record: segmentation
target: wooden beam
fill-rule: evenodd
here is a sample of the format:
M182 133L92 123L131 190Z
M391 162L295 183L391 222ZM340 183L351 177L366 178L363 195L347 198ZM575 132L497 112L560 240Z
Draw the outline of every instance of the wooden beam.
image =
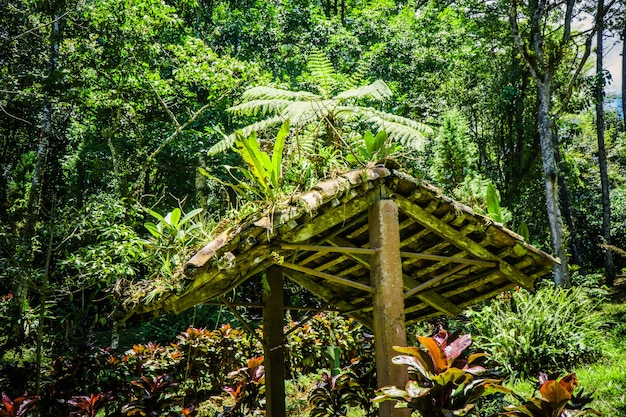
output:
M300 307L289 305L285 305L284 308L285 311L289 310L296 311L304 311L318 313L331 311L336 312L341 311L337 309L328 307L327 308L307 307ZM265 308L263 304L248 303L234 302L230 302L230 306L259 309ZM218 301L210 301L208 302L203 302L202 305L221 306L225 306L224 302Z
M364 284L340 277L326 273L318 271L314 269L286 262L276 263L276 264L286 268L322 278L329 281L354 288L371 293L375 292L372 287Z
M467 265L458 265L458 266L447 271L413 288L405 293L404 296L405 299L415 295L418 293L423 291L435 285L435 284L448 277L467 268Z
M264 359L266 386L266 417L282 417L286 416L285 391L285 377L286 373L284 360L285 356L285 340L283 331L284 307L283 281L281 268L271 266L266 273L266 278L269 285L269 291L263 294L264 303L263 320L264 348L265 352Z
M434 233L459 248L478 258L497 262L500 270L513 282L526 288L532 288L532 280L524 274L502 259L495 255L460 232L442 221L416 204L408 200L402 196L398 194L394 195L395 200L402 212L418 221L422 226L429 229Z
M259 337L251 326L240 314L236 309L223 295L220 299L223 304L231 311L250 335L252 336L264 345L265 341Z
M421 259L427 260L442 261L448 261L452 263L457 263L469 265L485 266L489 267L497 265L494 261L490 261L478 260L466 258L452 257L420 253L404 252L404 251L400 253L402 257Z
M284 275L293 282L301 286L313 294L331 305L335 306L342 311L346 312L369 328L369 329L373 329L373 324L371 318L366 314L360 314L359 309L353 304L346 300L336 298L335 294L328 287L321 285L310 279L308 275L299 271L289 270L284 270Z
M379 387L390 385L402 387L407 383L407 371L405 366L392 365L392 358L397 355L392 346L406 346L406 330L404 320L403 280L402 265L400 254L400 239L398 219L398 206L391 200L380 200L373 203L369 211L369 232L370 242L369 246L381 249L371 254L371 284L375 289L373 296L373 303L375 354L377 381ZM379 417L392 417L409 416L412 412L408 409L397 409L392 402L383 402L379 407Z
M308 221L295 230L288 232L283 236L283 240L291 242L300 242L317 236L321 233L367 210L370 204L372 193L368 192L331 209L330 209Z
M450 301L445 297L441 295L433 290L429 290L418 294L415 296L421 301L429 305L435 309L453 318L459 315L463 311L460 307Z
M435 308L442 313L450 317L456 317L462 311L457 306L450 302L445 298L441 296L433 290L429 290L427 295L425 294L417 294L416 297ZM407 291L421 284L407 274L403 274L404 285ZM370 263L368 259L361 255L355 254L346 254L350 257L361 264L368 269L371 269ZM337 237L329 241L330 244L336 244L344 247L349 246L350 242L345 239Z
M366 248L350 247L328 246L318 245L288 244L282 244L280 249L291 250L313 251L320 252L330 252L349 253L369 255L373 254L377 250L375 249Z

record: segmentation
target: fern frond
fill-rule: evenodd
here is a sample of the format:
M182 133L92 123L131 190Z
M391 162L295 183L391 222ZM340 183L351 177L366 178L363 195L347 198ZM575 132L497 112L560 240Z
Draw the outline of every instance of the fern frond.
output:
M284 118L280 116L274 116L254 123L246 126L238 132L243 136L248 136L253 132L257 132L283 123ZM229 135L224 135L222 140L215 144L207 151L208 155L214 155L225 151L232 148L235 143L236 137L236 132Z
M246 90L242 95L242 101L261 100L312 100L321 97L313 93L306 91L293 91L287 90L264 86L258 86Z
M319 124L311 124L313 123L305 125L301 130L298 130L295 139L292 143L292 152L301 157L308 155L314 155L316 152L316 146L317 140L320 135L320 128Z
M373 83L363 86L351 89L343 92L334 97L337 101L344 101L350 99L360 99L369 98L378 101L382 101L392 96L392 93L388 86L381 80L378 80Z
M364 118L366 122L375 126L379 130L385 130L389 138L393 141L398 142L405 146L418 150L423 150L425 142L428 136L433 134L433 130L428 125L415 121L411 119L383 112L370 108L357 108Z
M277 99L267 99L263 100L251 100L228 108L227 111L238 116L257 116L259 115L264 116L269 113L272 114L279 114L293 102L293 101Z
M293 102L286 108L284 110L282 114L285 119L289 119L294 126L302 126L312 122L312 121L321 119L333 109L335 102L331 100L322 100L318 101Z
M331 62L325 54L317 48L314 48L309 55L307 64L312 76L319 87L321 92L325 96L331 92L336 83L335 79L337 74Z
M362 84L365 78L366 73L369 71L369 64L365 64L358 67L357 71L354 71L346 81L345 88L350 89L356 88Z

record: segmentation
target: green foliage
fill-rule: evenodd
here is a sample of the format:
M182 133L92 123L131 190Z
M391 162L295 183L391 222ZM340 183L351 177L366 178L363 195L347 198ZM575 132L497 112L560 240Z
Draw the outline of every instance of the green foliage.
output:
M261 150L257 135L254 131L245 136L241 131L235 134L234 148L241 156L249 168L226 167L232 177L236 180L236 184L222 181L210 174L207 170L200 168L200 173L234 190L245 200L258 199L271 203L275 202L285 194L285 190L283 186L283 152L286 138L289 133L289 122L287 119L282 125L276 137L271 158L265 151ZM240 171L245 179L238 179L231 171Z
M406 407L418 411L422 417L444 417L453 415L462 416L470 414L476 401L481 397L488 396L498 392L509 392L509 390L500 385L498 380L476 377L485 372L485 368L472 364L478 359L486 355L477 353L461 358L462 352L471 345L472 339L468 333L448 342L448 331L442 330L433 337L417 337L422 347L393 347L397 351L404 354L393 358L393 364L408 366L409 380L403 389L391 386L381 388L375 402L394 400L398 402L397 406Z
M282 181L282 156L286 138L289 133L289 122L285 121L282 125L276 137L271 159L266 152L260 150L255 131L245 137L238 133L235 143L235 147L237 151L242 157L248 166L248 170L244 169L242 171L247 179L253 182L253 186L246 189L252 191L258 190L260 196L270 201L274 201L281 195Z
M443 122L438 134L433 143L433 156L431 164L431 174L436 183L440 185L449 192L464 182L465 178L475 170L477 160L475 147L470 140L467 122L459 111L453 110L445 113L443 117Z
M503 223L504 221L500 207L500 201L496 189L490 182L487 187L486 197L488 214L495 222Z
M490 353L490 357L497 367L511 377L527 377L538 374L541 370L550 372L566 370L578 364L587 363L598 357L600 336L596 329L603 327L603 319L596 309L603 299L591 298L586 288L574 287L568 289L545 286L533 293L522 289L512 290L480 309L470 310L466 313L475 331L475 341L477 346Z

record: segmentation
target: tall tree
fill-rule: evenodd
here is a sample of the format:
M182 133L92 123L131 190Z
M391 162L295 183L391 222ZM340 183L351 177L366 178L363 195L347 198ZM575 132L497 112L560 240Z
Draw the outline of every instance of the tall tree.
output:
M596 127L598 146L598 159L600 174L602 193L602 236L605 244L611 244L611 209L609 185L605 140L604 99L605 75L603 66L604 22L605 9L604 0L598 0L598 11L596 21L597 38L596 45L596 82L595 86L596 116ZM613 286L616 274L611 250L605 248L604 255L604 260L606 283L609 286Z
M588 31L584 36L583 51L580 55L575 53L571 63L567 59L570 48L580 46L572 32L572 24L575 16L579 17L582 12L582 5L573 0L562 2L550 0L511 0L509 17L514 41L518 48L524 62L532 76L536 85L539 103L538 108L538 127L542 157L546 199L546 205L552 240L553 253L561 260L554 268L554 280L556 285L568 286L570 282L567 265L566 238L559 200L558 179L559 175L555 155L555 142L553 132L554 122L566 108L572 93L575 82L579 76L590 54L594 29ZM561 66L570 63L575 65L565 95L562 100L561 108L555 112L552 104L555 85L554 78Z

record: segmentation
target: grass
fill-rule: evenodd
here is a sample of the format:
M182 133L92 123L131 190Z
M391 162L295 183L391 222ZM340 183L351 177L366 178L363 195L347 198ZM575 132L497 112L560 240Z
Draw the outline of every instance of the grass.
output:
M624 292L626 290L623 286L614 292L609 300L602 305L602 314L607 320L606 328L597 330L605 335L602 349L603 355L598 361L588 365L577 367L575 371L579 377L580 385L587 392L593 392L594 401L591 405L594 409L603 412L605 416L626 416L626 298Z

